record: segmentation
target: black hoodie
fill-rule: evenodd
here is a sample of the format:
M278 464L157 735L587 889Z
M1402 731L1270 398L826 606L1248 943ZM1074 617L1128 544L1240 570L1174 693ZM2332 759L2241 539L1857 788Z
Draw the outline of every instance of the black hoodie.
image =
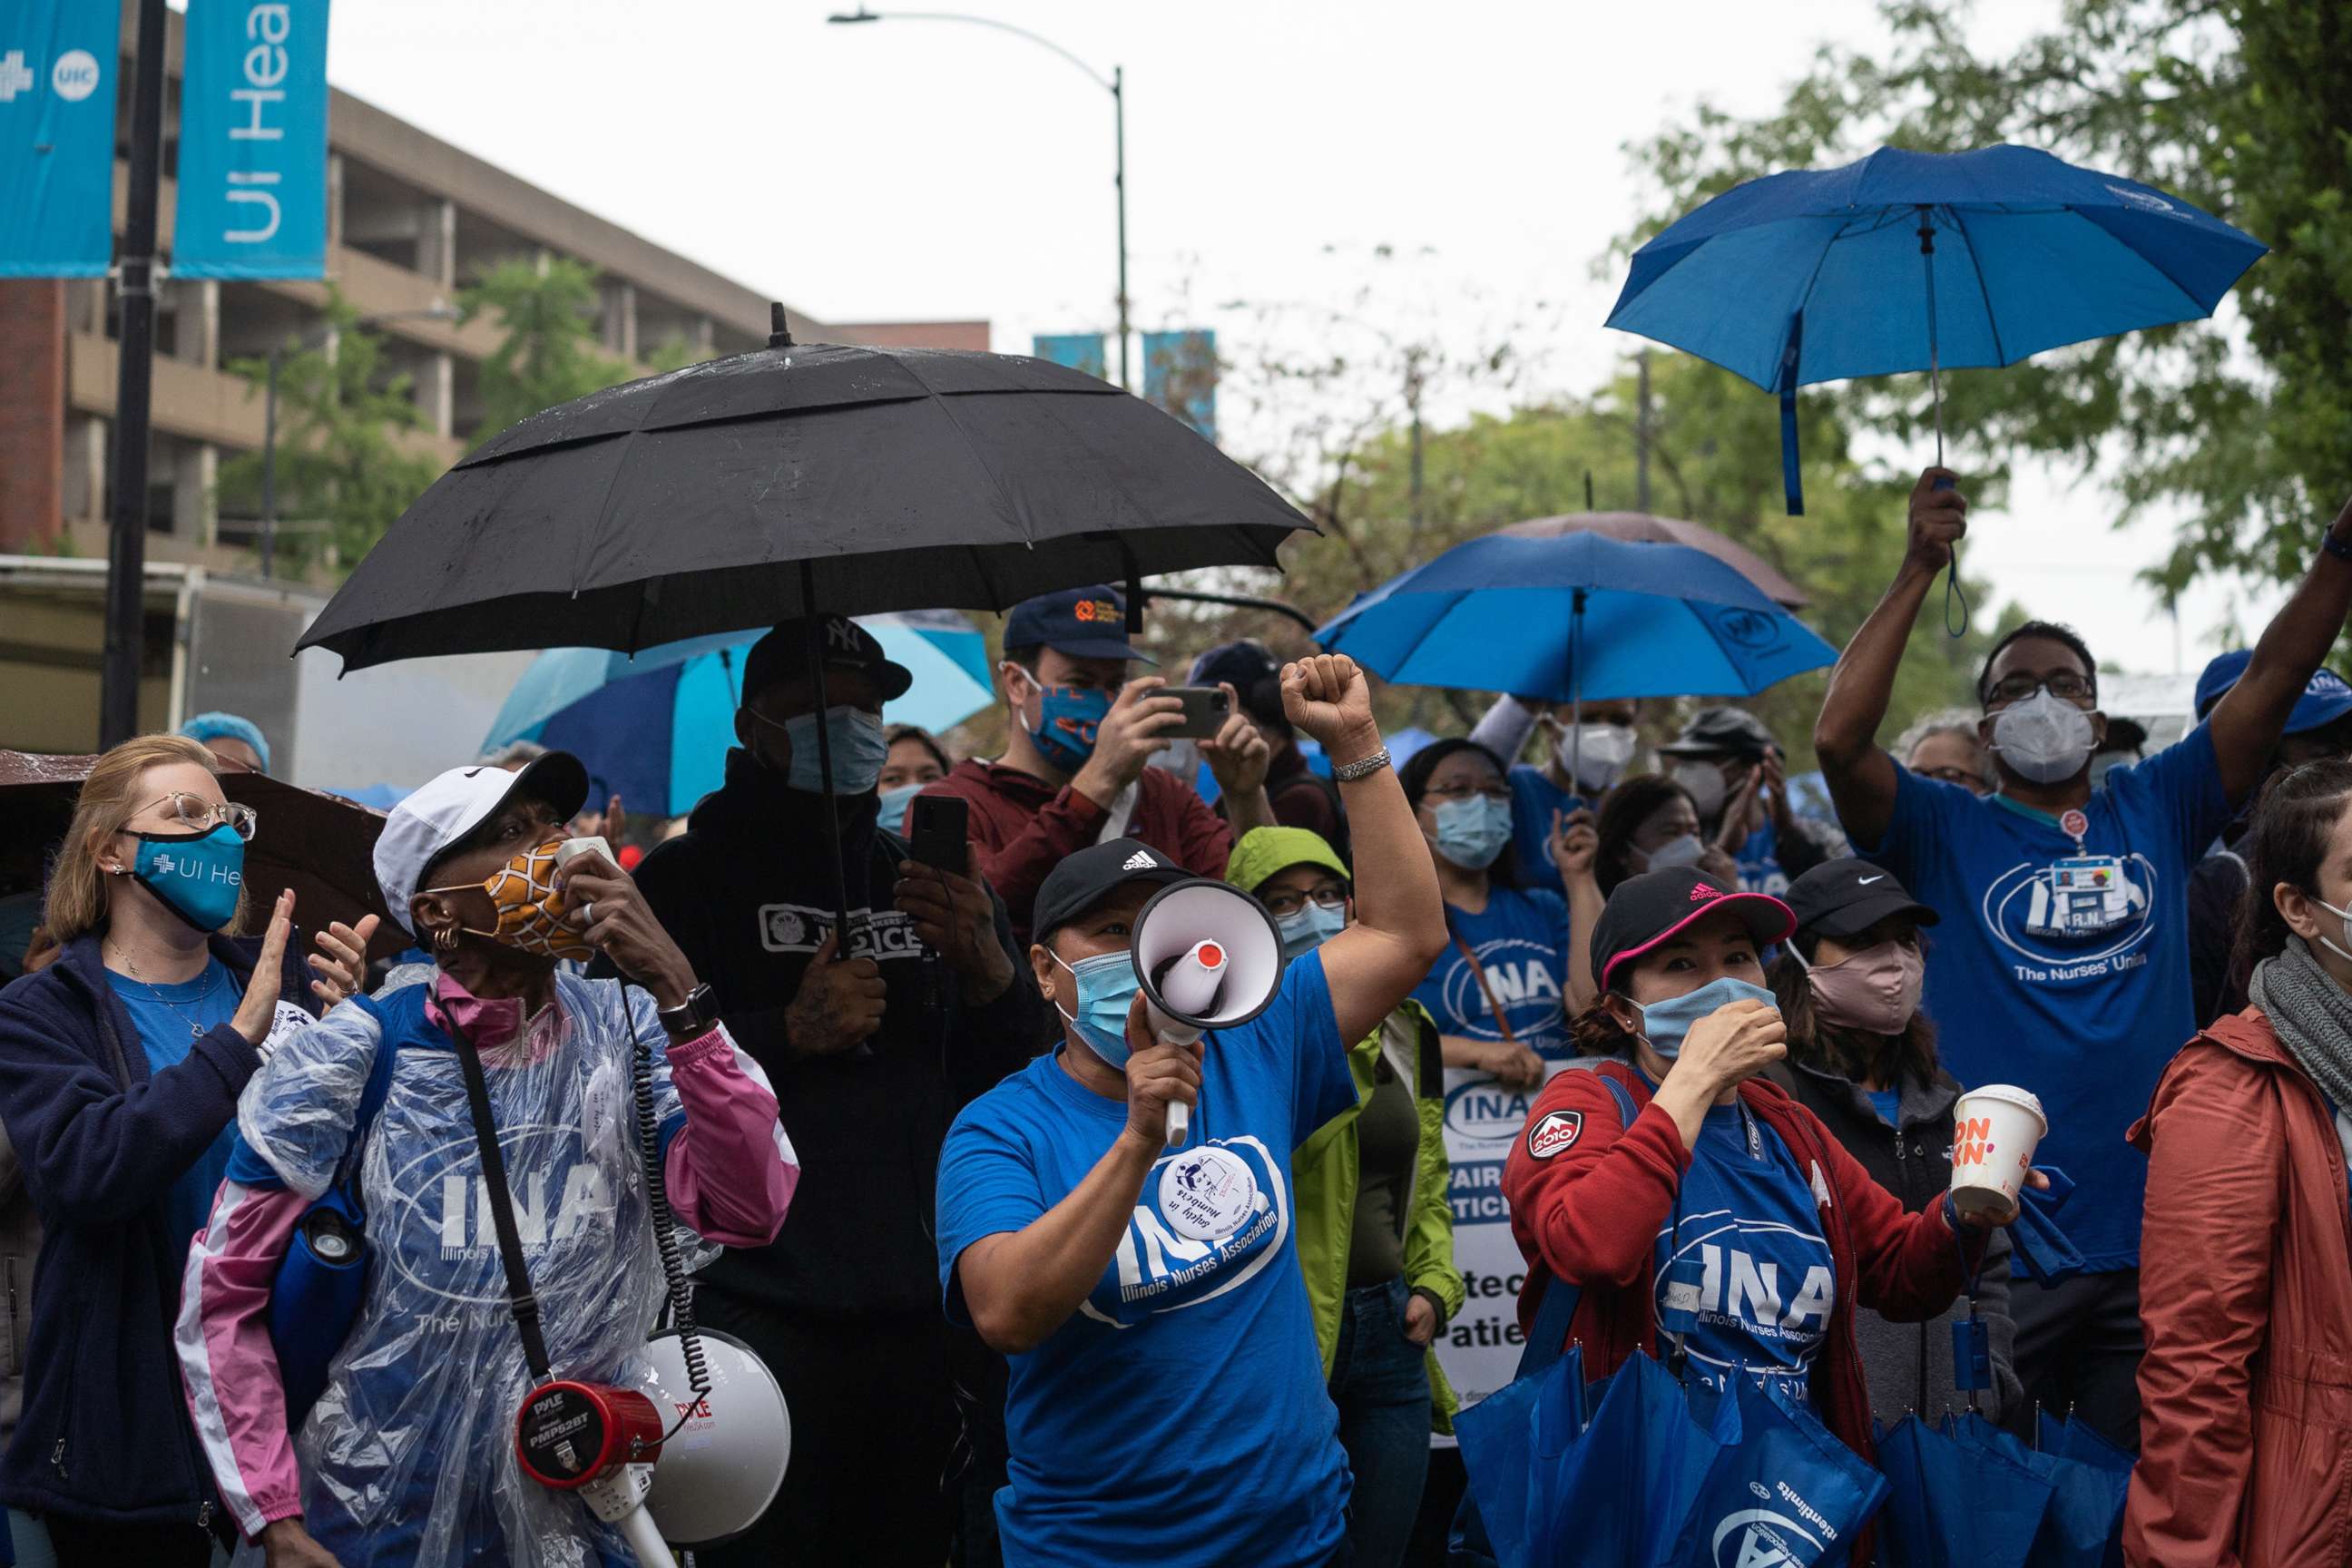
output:
M875 956L888 988L882 1025L865 1048L804 1060L793 1056L784 1017L811 957L832 927L834 893L817 796L796 790L740 748L728 755L724 785L696 805L686 834L652 850L635 872L640 890L717 999L729 1031L769 1074L802 1177L780 1237L766 1248L731 1249L698 1277L701 1287L794 1312L941 1314L933 1223L938 1151L955 1113L1030 1058L1055 1033L998 902L997 937L1014 958L1014 984L985 1007L964 1003L961 979L924 945L889 900L905 844L877 826L873 795L851 804L842 830L851 915L865 934L855 956Z

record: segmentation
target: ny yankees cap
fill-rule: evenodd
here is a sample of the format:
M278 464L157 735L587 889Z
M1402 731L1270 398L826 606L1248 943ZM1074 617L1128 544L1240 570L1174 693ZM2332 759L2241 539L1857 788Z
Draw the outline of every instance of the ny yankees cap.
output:
M1859 934L1891 916L1908 916L1921 926L1934 926L1941 919L1934 909L1917 901L1891 872L1884 868L1858 858L1843 858L1825 861L1792 881L1786 899L1795 916L1797 931L1803 938L1828 936L1841 941Z
M1759 946L1785 940L1796 927L1789 906L1765 894L1727 890L1694 868L1683 867L1643 873L1620 883L1611 894L1591 938L1591 968L1603 990L1611 988L1612 971L1664 943L1691 924L1726 909L1737 913Z
M1033 907L1034 941L1045 943L1059 927L1083 915L1128 882L1141 882L1153 887L1191 879L1193 875L1165 854L1131 837L1121 837L1085 848L1064 858L1045 879Z
M823 663L826 672L861 673L874 678L885 701L895 700L908 690L914 678L906 668L891 660L877 639L861 625L845 616L828 614L818 616ZM744 657L742 692L747 700L778 682L808 676L807 621L805 617L783 621L758 639Z

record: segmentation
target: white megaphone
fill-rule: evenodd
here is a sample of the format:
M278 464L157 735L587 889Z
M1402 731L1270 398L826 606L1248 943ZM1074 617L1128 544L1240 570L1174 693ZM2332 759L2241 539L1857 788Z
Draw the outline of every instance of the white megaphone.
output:
M666 1393L665 1417L683 1424L663 1446L644 1506L665 1542L679 1549L709 1548L740 1535L761 1519L780 1489L791 1456L792 1430L788 1408L774 1375L743 1342L723 1332L702 1327L697 1331L709 1393L696 1401L680 1340L674 1331L663 1333L643 1347L656 1384Z
M774 1376L742 1341L702 1329L691 1355L702 1370L708 1393L697 1397L688 1351L675 1330L658 1336L644 1347L652 1373L651 1389L552 1379L531 1392L517 1416L516 1447L524 1473L552 1489L575 1492L601 1520L615 1527L643 1568L666 1568L676 1561L671 1547L711 1546L746 1531L761 1518L780 1489L790 1455L790 1416Z
M1255 1018L1269 1005L1278 992L1285 963L1280 931L1272 916L1254 896L1230 884L1206 878L1171 883L1153 895L1136 919L1130 952L1156 1038L1166 1044L1192 1044L1205 1031L1237 1026ZM1188 1107L1170 1105L1166 1135L1169 1147L1182 1146L1189 1133Z

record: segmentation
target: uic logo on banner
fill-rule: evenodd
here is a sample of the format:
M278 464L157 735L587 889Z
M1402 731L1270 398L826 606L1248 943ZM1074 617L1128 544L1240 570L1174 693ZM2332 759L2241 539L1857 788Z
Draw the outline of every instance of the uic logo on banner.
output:
M51 77L52 88L63 100L76 102L88 99L97 89L100 79L100 66L95 57L87 50L74 49L62 54L54 64Z

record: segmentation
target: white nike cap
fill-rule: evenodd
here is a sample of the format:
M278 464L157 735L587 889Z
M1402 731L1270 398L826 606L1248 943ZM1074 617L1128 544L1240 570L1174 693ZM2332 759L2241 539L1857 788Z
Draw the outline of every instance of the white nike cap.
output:
M584 766L570 753L550 751L517 772L486 764L453 769L436 776L399 803L388 816L373 850L373 867L387 908L404 929L410 929L410 902L427 867L492 816L512 794L543 802L564 822L577 814L587 798L589 784Z

